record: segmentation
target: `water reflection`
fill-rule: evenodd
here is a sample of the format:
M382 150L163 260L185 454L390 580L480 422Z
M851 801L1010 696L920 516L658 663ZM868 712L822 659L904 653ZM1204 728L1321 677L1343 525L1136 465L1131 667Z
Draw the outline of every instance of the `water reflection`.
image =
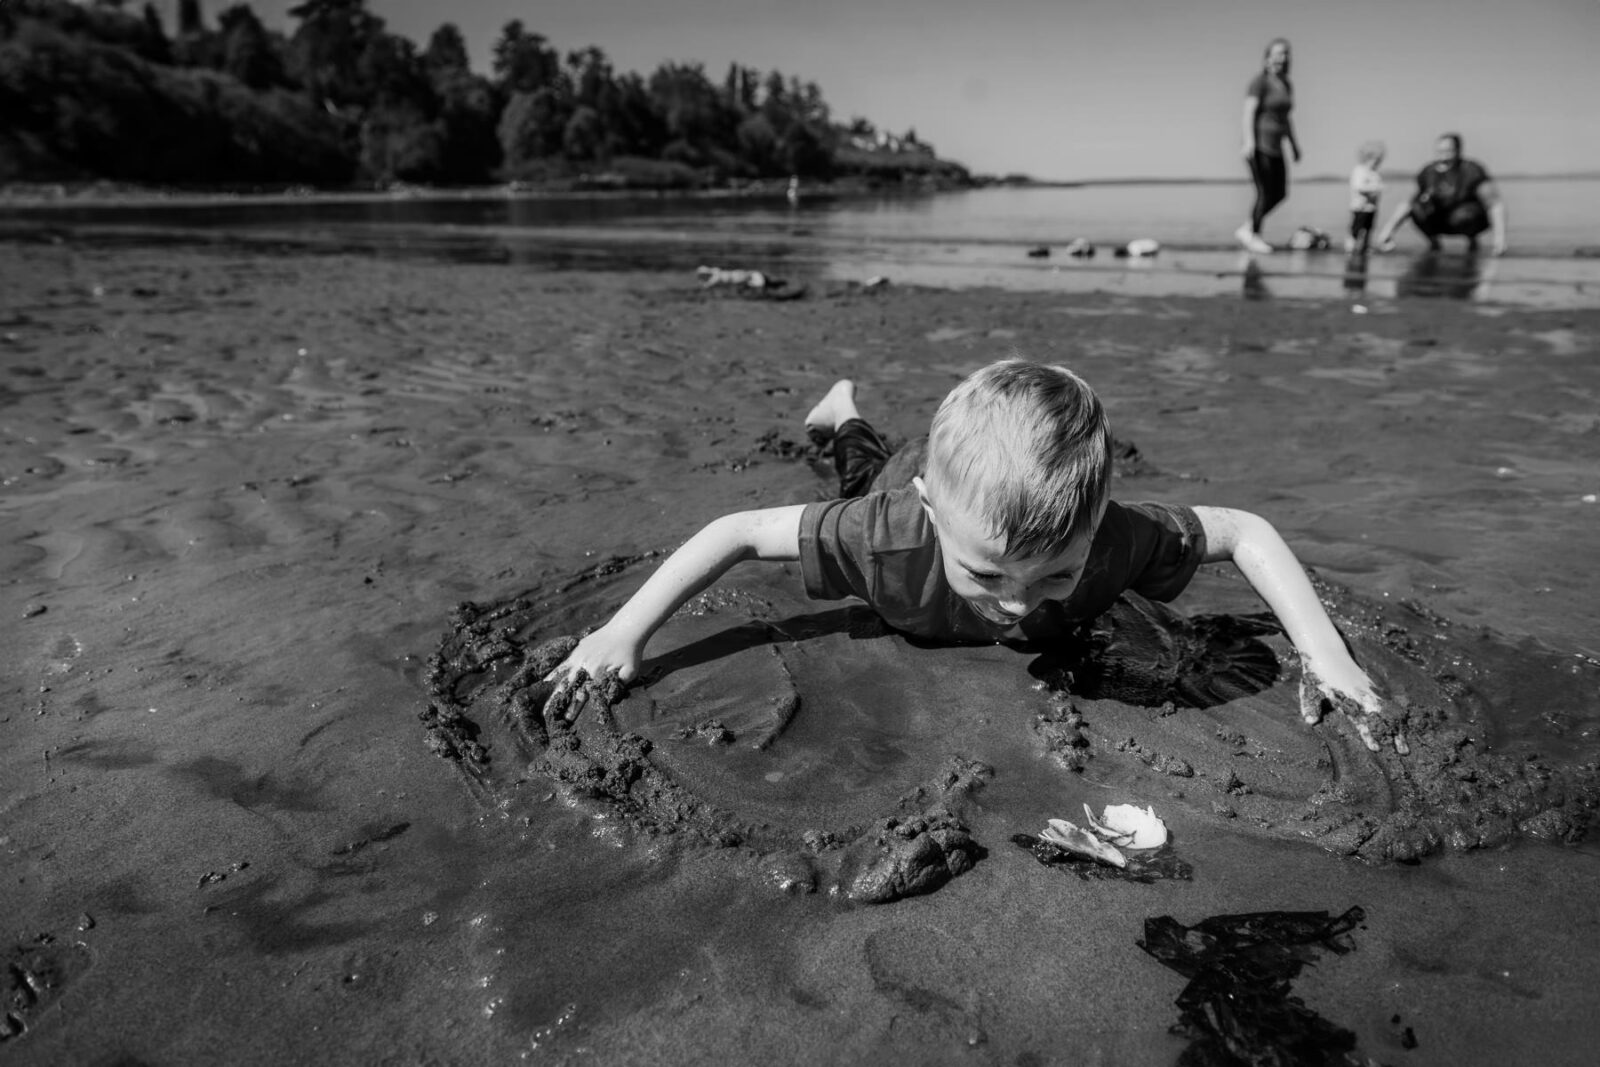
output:
M1343 280L1343 289L1349 294L1360 295L1365 293L1368 279L1368 256L1364 248L1350 253L1345 261Z
M1416 256L1396 280L1396 293L1398 297L1437 298L1460 300L1481 299L1486 293L1486 279L1480 268L1479 256L1471 253L1460 254L1429 251ZM1485 287L1485 294L1479 294L1480 285Z
M1271 292L1265 283L1265 275L1260 264L1254 255L1246 254L1243 258L1241 273L1242 277L1242 296L1248 300L1260 300L1270 298Z

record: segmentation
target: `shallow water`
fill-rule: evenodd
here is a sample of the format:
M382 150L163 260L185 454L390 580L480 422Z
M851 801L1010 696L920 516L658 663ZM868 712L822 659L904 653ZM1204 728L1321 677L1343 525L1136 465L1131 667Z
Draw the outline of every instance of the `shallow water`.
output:
M793 206L779 196L532 196L488 191L358 196L163 199L0 206L0 232L70 232L114 242L242 243L252 247L505 263L570 270L666 270L688 274L701 264L758 269L796 285L861 282L880 276L894 283L949 288L994 287L1044 293L1097 292L1149 296L1238 294L1249 300L1279 297L1372 301L1439 298L1536 307L1600 307L1600 180L1512 180L1503 183L1514 223L1509 257L1466 257L1459 242L1449 242L1445 255L1427 255L1412 234L1395 254L1350 258L1337 251L1243 254L1229 236L1248 199L1248 186L1163 184L1024 189L996 188L928 195L812 196ZM1342 246L1344 186L1308 182L1268 231L1281 246L1296 225L1318 226ZM1137 237L1153 237L1163 245L1160 255L1143 259L1116 258L1115 251ZM1064 247L1079 237L1097 246L1093 258L1069 258Z

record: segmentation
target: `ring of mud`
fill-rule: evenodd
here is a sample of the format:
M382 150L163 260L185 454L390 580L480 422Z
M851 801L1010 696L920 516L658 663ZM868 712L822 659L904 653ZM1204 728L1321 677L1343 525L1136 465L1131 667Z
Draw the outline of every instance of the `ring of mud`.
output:
M797 654L779 650L784 634L770 621L772 605L730 586L695 599L665 630L694 634L712 631L718 653L731 654L745 671L743 700L708 699L703 691L719 670L715 659L699 664L693 644L660 658L630 694L601 686L575 724L543 713L554 687L542 679L576 644L551 622L572 610L649 556L611 562L557 586L486 605L462 604L452 616L452 628L430 662L428 685L434 701L423 715L434 750L459 762L477 788L492 796L505 790L505 763L544 776L578 800L598 801L642 833L677 843L749 850L762 856L770 876L785 889L811 891L823 883L857 902L881 902L930 891L971 867L982 855L957 813L968 795L992 773L977 760L952 758L918 781L900 781L897 796L862 786L861 777L801 758L785 760L786 772L763 771L780 739L791 735L802 697L791 670ZM805 793L822 783L850 794L825 804L805 803ZM736 785L731 790L715 781L726 773ZM705 711L710 703L722 708L720 719ZM857 625L869 619L859 611L850 615ZM722 621L731 612L738 621L730 628Z
M750 852L780 886L796 891L825 887L856 901L879 902L933 890L971 867L984 854L962 819L972 793L996 772L984 754L1011 733L1065 769L1146 795L1158 790L1246 830L1313 840L1332 851L1374 859L1412 860L1442 847L1469 848L1499 844L1522 832L1561 842L1580 838L1600 804L1600 766L1571 742L1594 737L1600 720L1596 666L1482 633L1469 640L1419 606L1374 603L1326 582L1318 586L1361 661L1393 700L1371 727L1381 749L1369 753L1344 714L1334 710L1313 730L1300 721L1294 653L1268 616L1185 616L1131 596L1085 630L1073 656L1031 654L998 646L929 650L889 631L867 608L818 606L796 595L797 581L774 567L691 600L654 638L654 655L631 690L600 685L575 725L543 712L553 687L542 679L569 652L582 628L608 616L641 580L653 555L623 559L492 603L460 605L430 662L425 723L431 747L457 762L481 796L503 806L526 781L543 778L577 801L591 801L659 841ZM1561 737L1496 737L1497 711L1512 699L1538 701L1566 739L1554 759L1533 750Z
M1129 598L1095 623L1078 661L1090 664L1089 676L1056 667L1057 709L1035 721L1047 747L1065 767L1083 770L1087 755L1126 757L1179 782L1186 799L1244 827L1314 841L1332 851L1373 860L1411 861L1445 847L1460 850L1501 845L1519 834L1571 844L1583 837L1600 807L1600 669L1593 662L1560 655L1531 641L1515 644L1487 629L1466 635L1419 603L1372 601L1330 581L1313 580L1355 654L1387 698L1383 713L1368 720L1378 751L1367 751L1344 709L1328 707L1301 676L1251 695L1238 686L1263 675L1248 642L1259 635L1284 663L1297 659L1292 648L1262 616L1201 616L1188 621L1168 609ZM1322 703L1323 722L1308 731L1292 712L1309 701ZM1224 698L1206 707L1198 690Z

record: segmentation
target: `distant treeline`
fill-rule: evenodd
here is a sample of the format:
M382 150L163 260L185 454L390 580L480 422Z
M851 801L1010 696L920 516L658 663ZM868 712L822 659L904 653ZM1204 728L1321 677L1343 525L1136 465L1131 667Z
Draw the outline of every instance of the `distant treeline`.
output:
M648 77L616 71L598 46L563 53L520 21L509 21L494 44L490 77L473 73L459 28L443 23L420 51L367 9L365 0L307 0L288 12L299 23L291 35L268 31L246 3L226 7L208 27L198 0L181 0L173 35L149 3L136 15L119 0L6 0L0 7L0 182L100 181L183 186L339 186L405 183L460 185L513 181L572 187L722 187L796 175L808 181L854 179L876 184L965 184L972 179L961 165L941 160L910 131L899 137L882 134L865 118L836 123L817 84L733 64L718 83L697 63L663 63Z

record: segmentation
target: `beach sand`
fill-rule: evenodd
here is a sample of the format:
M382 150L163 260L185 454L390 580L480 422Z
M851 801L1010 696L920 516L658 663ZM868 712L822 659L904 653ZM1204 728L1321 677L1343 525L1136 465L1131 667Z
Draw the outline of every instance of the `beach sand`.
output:
M805 604L796 569L746 566L652 647L658 679L616 709L623 726L649 733L684 787L783 835L804 825L857 826L958 757L993 771L956 804L983 856L938 891L881 905L855 905L759 848L714 847L650 828L553 780L486 720L487 771L436 755L424 725L430 667L463 600L490 606L527 593L548 637L602 621L653 562L575 582L608 560L671 549L719 512L821 498L832 485L802 447L801 415L837 377L856 379L862 409L894 437L913 437L960 375L1013 351L1074 366L1094 385L1145 462L1116 481L1117 497L1237 506L1265 514L1348 608L1413 602L1417 640L1434 641L1480 691L1484 741L1574 773L1600 753L1593 603L1600 586L1600 312L1504 310L1433 299L1380 304L1357 316L1346 302L820 288L789 302L698 291L692 278L196 248L104 247L66 242L7 242L0 271L0 667L0 899L7 972L0 1058L12 1063L815 1063L1173 1064L1191 1041L1172 1032L1186 978L1139 948L1149 918L1362 908L1364 919L1293 978L1292 995L1375 1063L1589 1063L1600 1031L1600 850L1518 835L1401 864L1338 855L1240 800L1231 818L1203 779L1160 774L1094 731L1085 769L1068 771L1042 745L1036 718L1056 706L1015 651L915 648L831 604ZM1120 801L1154 805L1192 878L1089 880L1037 861L1011 837ZM1301 726L1286 675L1230 721L1283 747L1338 745L1340 725ZM1231 569L1215 568L1176 604L1193 613L1261 610ZM789 683L801 694L792 727L766 755L736 741L763 727L750 708ZM724 719L737 743L719 748L670 726Z

